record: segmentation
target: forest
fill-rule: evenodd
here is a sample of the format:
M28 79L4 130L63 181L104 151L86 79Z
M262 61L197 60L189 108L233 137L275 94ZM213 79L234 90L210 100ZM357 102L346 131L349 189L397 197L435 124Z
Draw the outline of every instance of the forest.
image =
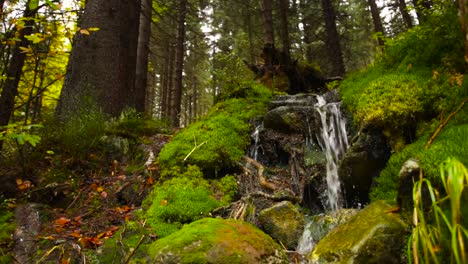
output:
M467 0L61 0L0 0L0 263L305 263L468 263L468 152L468 15Z

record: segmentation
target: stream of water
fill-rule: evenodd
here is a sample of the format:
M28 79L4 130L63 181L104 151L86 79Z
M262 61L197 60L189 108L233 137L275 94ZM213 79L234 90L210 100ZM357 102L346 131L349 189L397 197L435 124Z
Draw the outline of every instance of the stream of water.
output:
M325 204L327 209L331 211L336 211L342 207L341 188L338 173L338 162L343 156L348 146L345 118L344 120L341 116L340 107L340 103L327 103L323 97L317 94L317 102L315 106L321 118L321 122L322 126L320 130L320 138L318 141L321 148L325 153L326 157L326 169L327 197Z

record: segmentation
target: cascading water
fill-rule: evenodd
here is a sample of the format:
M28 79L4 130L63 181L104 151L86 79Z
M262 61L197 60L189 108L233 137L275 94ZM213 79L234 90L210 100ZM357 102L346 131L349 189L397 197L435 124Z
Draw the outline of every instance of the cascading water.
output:
M325 205L328 210L334 211L342 207L340 182L338 175L338 162L343 156L348 146L346 127L345 120L341 117L340 106L341 103L327 103L324 97L317 95L317 101L315 108L320 115L321 121L320 137L317 139L321 148L325 153L326 157L326 171L327 195Z
M264 130L264 126L262 122L261 124L257 126L251 136L253 138L254 142L254 145L252 150L251 148L250 157L251 157L255 160L259 159L258 158L258 151L260 147L259 143L260 139L260 132Z

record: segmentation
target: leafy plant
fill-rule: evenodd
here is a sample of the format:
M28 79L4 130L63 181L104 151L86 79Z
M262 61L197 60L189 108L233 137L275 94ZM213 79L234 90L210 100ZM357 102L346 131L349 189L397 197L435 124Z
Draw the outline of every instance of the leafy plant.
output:
M432 186L430 181L426 179L422 179L415 184L413 191L413 198L415 206L413 218L415 227L410 238L409 244L408 255L413 258L415 264L421 261L425 263L439 263L446 262L449 258L451 263L466 263L467 259L466 244L468 241L468 231L467 222L461 204L467 201L464 191L468 184L468 171L464 165L458 160L453 158L448 158L440 167L440 177L443 184L443 189L445 196L439 198L439 192ZM432 203L428 216L422 201L423 188L427 188Z
M35 135L33 129L38 128L42 128L42 125L37 124L35 125L25 125L15 124L11 124L4 127L0 127L0 141L14 140L20 145L25 145L23 144L28 143L34 147L40 142L41 138L39 135Z

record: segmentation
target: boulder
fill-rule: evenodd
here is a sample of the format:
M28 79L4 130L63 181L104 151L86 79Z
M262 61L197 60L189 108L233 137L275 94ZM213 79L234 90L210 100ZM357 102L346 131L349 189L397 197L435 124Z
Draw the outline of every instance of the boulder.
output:
M407 225L401 220L399 215L394 213L393 207L386 202L382 201L378 201L371 204L357 214L344 224L337 227L320 241L308 258L315 263L400 263L402 262L401 254L403 249L406 244L406 233Z
M305 222L304 217L292 203L288 201L283 201L271 207L261 211L259 215L259 223L262 229L270 236L283 244L288 249L293 251L296 247L299 239L304 229Z
M149 263L162 263L166 264L175 263L269 263L273 264L278 263L288 263L287 257L280 246L270 237L254 226L246 222L232 219L206 218L186 225L180 230L151 244L148 251L150 256Z
M411 212L414 205L413 200L413 189L414 183L418 181L420 176L420 172L421 168L417 159L408 159L403 165L399 173L398 191L397 198L398 205L405 211ZM423 188L423 194L424 204L429 205L431 204L427 189L428 188ZM425 197L429 198L429 199L424 199Z
M341 161L338 173L342 184L347 207L361 207L369 202L369 196L370 188L375 177L377 177L385 166L391 154L391 149L384 135L379 129L369 127L361 130Z

